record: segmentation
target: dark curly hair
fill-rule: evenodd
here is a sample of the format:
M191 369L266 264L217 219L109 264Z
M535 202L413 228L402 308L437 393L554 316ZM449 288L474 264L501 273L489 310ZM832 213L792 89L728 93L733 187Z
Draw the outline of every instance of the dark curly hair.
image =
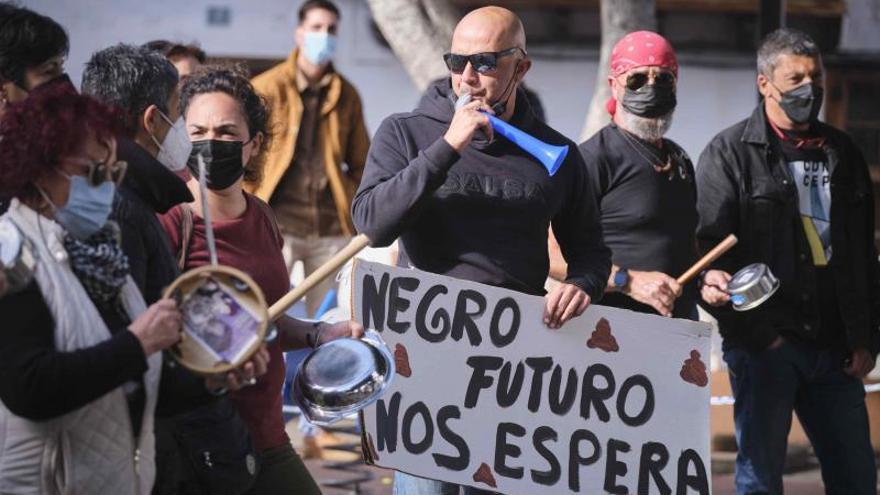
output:
M69 41L65 30L54 20L26 8L20 7L8 2L0 2L0 80L11 81L23 89L28 90L25 83L25 70L39 65L56 56L66 56L69 50Z
M193 98L201 94L220 92L227 94L240 103L243 114L248 125L249 137L262 133L263 139L260 155L251 160L245 168L244 180L250 182L258 182L262 174L262 160L271 138L269 130L269 111L265 99L257 93L248 79L246 70L240 66L202 66L185 81L182 87L180 101L181 115L185 116Z
M9 107L0 122L0 197L17 197L21 199L36 199L37 192L33 185L38 179L51 173L58 168L62 158L77 152L92 133L100 140L111 138L120 133L118 112L90 97L77 94L70 86L59 85L35 94L25 100Z

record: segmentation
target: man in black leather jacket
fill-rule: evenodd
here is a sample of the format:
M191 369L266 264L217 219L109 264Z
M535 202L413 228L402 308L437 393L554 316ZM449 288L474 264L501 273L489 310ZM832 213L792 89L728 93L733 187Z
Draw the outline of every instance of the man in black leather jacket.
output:
M162 292L177 276L177 264L166 235L156 217L178 204L192 201L193 197L183 180L173 173L184 169L191 145L182 125L173 126L180 118L178 106L179 95L177 70L160 54L134 46L116 45L95 53L86 65L83 76L82 91L120 110L129 139L119 140L118 159L128 161L128 170L114 202L114 210L111 218L118 222L122 231L122 246L132 268L132 276L149 304L160 298ZM179 151L173 151L169 143L178 143Z
M779 29L765 38L758 52L758 88L764 98L749 118L718 134L700 156L697 172L699 222L697 236L701 250L706 251L731 232L739 238L737 246L716 262L703 278L702 298L718 321L736 403L734 413L739 449L736 474L737 493L782 493L782 471L792 410L798 414L819 459L827 493L876 494L877 473L869 436L862 378L873 368L876 356L878 263L874 243L874 206L871 181L864 158L847 134L817 120L823 94L823 66L817 46L806 34L790 29ZM732 310L726 290L731 274L751 263L764 262L781 281L778 292L757 308L740 312Z

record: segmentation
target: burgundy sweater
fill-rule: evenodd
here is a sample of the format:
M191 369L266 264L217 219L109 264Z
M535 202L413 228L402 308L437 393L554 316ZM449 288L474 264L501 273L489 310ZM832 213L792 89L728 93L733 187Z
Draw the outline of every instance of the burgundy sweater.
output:
M289 289L288 273L281 252L283 241L277 231L274 218L268 214L268 207L262 209L258 198L244 192L247 202L247 209L238 219L213 222L216 249L219 263L238 269L248 274L261 288L269 305L281 298ZM259 378L257 384L232 394L233 401L249 427L257 451L280 446L290 441L284 429L281 392L285 376L285 367L279 342L277 338L269 347L270 357L267 374ZM210 264L205 234L204 219L194 214L194 228L186 270ZM175 253L180 250L181 207L177 205L159 218L168 235Z

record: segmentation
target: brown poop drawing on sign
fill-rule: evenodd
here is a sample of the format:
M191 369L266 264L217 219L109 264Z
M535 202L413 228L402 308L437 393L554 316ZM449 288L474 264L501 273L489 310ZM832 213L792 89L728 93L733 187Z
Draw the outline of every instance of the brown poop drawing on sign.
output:
M401 344L399 343L395 345L394 353L396 372L404 377L410 377L412 373L406 348Z
M600 318L596 325L595 330L587 342L587 346L590 348L598 348L606 352L618 352L620 349L615 337L611 333L611 329L610 324L606 318Z
M700 360L700 353L696 350L692 350L690 353L690 358L685 360L680 371L680 377L685 381L701 387L707 386L709 382L706 365Z
M489 466L484 462L480 466L473 476L473 481L483 483L494 488L498 488L497 487L496 481L492 472Z

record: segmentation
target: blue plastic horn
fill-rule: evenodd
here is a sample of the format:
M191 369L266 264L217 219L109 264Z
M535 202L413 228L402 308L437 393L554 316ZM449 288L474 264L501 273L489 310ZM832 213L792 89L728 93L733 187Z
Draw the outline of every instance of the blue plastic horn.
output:
M506 138L537 159L547 170L550 176L554 175L562 164L568 153L568 146L558 146L549 144L534 137L506 122L490 114L483 112L487 115L492 125L495 132Z
M538 160L547 170L550 176L554 175L562 164L566 157L569 149L568 145L558 146L546 143L532 136L504 121L484 111L489 119L494 131L518 146ZM458 99L455 105L456 109L468 103L471 99L470 94L464 93Z

